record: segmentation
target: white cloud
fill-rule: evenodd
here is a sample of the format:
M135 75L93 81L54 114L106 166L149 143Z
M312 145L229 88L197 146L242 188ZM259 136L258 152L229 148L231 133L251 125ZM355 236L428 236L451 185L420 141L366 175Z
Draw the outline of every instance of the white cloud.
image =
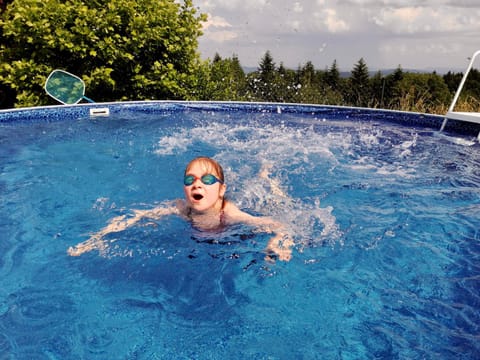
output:
M457 44L433 43L422 41L415 44L413 46L406 43L402 43L401 41L393 41L388 43L381 46L380 47L381 52L389 56L396 55L413 57L416 54L430 55L437 54L441 54L445 55L453 53L459 50L459 45Z
M387 31L397 34L411 34L434 33L456 32L475 29L480 31L480 23L477 21L480 15L480 11L466 12L458 9L447 7L432 8L420 7L404 7L395 9L389 8L384 9L372 18L375 24Z
M296 32L300 29L301 25L300 21L298 20L293 20L288 22L288 27L294 31Z
M336 33L348 31L350 29L348 24L344 20L340 19L338 15L336 10L332 8L328 8L314 14L315 17L322 21L329 33Z
M204 35L199 39L201 55L209 58L217 51L222 56L238 55L243 66L255 66L267 49L271 51L277 63L282 62L287 66L294 67L301 63L312 60L317 68L329 67L334 59L348 67L362 57L366 58L369 68L394 67L401 63L412 67L440 63L444 66L456 61L455 54L462 62L480 47L477 38L480 31L480 0L292 0L193 0L200 12L209 13L208 21L204 25Z
M297 1L297 2L294 3L293 10L296 13L303 13L303 7L301 3Z
M478 8L479 6L478 0L444 0L444 4L447 5L454 7L463 8Z
M267 0L209 0L208 3L210 9L224 9L230 11L234 10L235 11L241 11L245 10L254 11L267 5L270 2ZM203 1L197 1L200 3Z
M207 14L208 16L207 21L203 23L204 38L219 43L230 41L238 37L238 35L236 32L229 30L223 30L226 28L232 28L232 24L230 24L227 20L220 16L212 16L211 14Z
M211 14L207 14L208 18L206 22L203 23L203 29L206 30L212 27L215 28L231 28L232 26L227 20L222 17L218 16L212 16Z
M214 31L216 32L212 32L207 35L208 39L218 43L222 43L225 42L230 41L237 38L238 34L234 32L230 31Z

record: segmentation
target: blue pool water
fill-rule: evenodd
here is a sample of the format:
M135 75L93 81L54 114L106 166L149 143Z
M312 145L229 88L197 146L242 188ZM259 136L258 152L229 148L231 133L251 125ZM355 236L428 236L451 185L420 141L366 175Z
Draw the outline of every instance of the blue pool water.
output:
M480 355L480 156L475 134L438 133L442 119L423 115L340 108L235 104L167 103L111 104L111 117L89 117L87 105L0 113L0 358L4 359L478 359ZM183 196L182 175L187 161L199 155L214 156L225 168L229 198L250 213L272 215L290 226L296 243L291 262L265 263L263 249L270 236L239 225L219 233L200 233L179 218L169 217L157 222L145 222L122 232L109 235L110 248L102 255L95 251L76 257L67 256L67 250L101 228L112 218ZM263 165L272 165L271 183L257 177ZM272 184L278 185L286 196L272 194Z

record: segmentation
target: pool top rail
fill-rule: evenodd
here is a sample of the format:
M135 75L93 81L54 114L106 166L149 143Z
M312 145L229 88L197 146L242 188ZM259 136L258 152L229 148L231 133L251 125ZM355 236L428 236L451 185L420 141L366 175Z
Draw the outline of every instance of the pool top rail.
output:
M480 113L476 112L457 112L453 111L457 102L461 92L475 61L476 57L480 54L480 49L474 53L459 85L456 92L451 104L446 114L440 130L443 131L449 119L463 121L478 124L480 124ZM480 142L480 133L479 131L477 138Z

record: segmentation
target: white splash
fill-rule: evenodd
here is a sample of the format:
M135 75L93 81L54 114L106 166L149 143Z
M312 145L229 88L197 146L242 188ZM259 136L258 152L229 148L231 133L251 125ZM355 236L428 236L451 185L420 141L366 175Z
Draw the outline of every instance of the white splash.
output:
M212 123L201 127L183 128L174 135L161 138L158 142L155 152L159 156L171 154L187 153L199 147L213 147L219 150L214 156L224 167L229 186L229 192L238 206L260 214L271 215L288 224L297 238L303 241L322 243L340 238L340 231L331 207L321 208L319 199L315 200L314 205L292 198L288 193L288 175L293 174L303 174L306 166L326 166L327 170L339 165L334 151L339 148L342 152L349 148L350 137L333 133L319 134L310 127L302 128L287 127L281 124L275 126L263 124L259 126ZM266 166L272 171L265 177L258 176Z

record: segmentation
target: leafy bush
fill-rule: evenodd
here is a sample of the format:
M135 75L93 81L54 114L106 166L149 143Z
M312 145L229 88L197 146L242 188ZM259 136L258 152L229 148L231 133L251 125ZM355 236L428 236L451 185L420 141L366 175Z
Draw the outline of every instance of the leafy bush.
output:
M197 15L192 0L186 0L181 4L171 0L48 0L14 0L2 14L0 25L2 29L0 52L0 82L14 90L16 94L15 106L31 106L51 103L43 91L44 82L52 69L59 68L81 76L86 84L88 96L98 101L157 99L182 99L188 96L189 89L195 82L195 71L200 64L197 39L201 34L201 22L206 19L204 15Z

